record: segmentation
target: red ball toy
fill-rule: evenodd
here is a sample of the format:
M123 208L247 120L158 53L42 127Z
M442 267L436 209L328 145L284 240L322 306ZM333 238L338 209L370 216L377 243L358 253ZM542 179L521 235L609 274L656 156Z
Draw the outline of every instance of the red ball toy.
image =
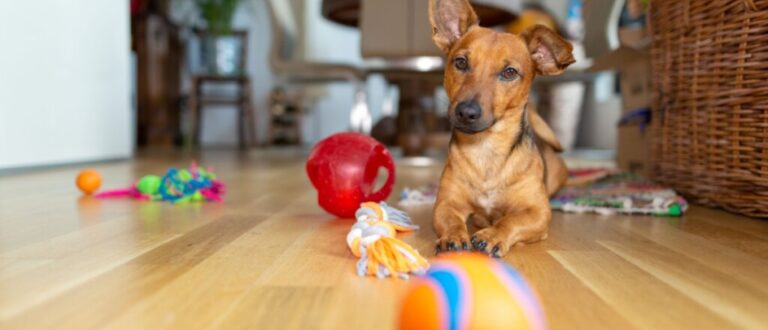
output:
M318 192L318 202L321 207L330 213L343 218L353 218L355 212L363 202L379 202L386 199L390 194L393 188L395 174L394 161L386 147L369 136L356 133L338 133L319 142L310 153L306 166L307 173L313 185ZM378 172L383 167L389 172L385 183L378 192L373 191Z

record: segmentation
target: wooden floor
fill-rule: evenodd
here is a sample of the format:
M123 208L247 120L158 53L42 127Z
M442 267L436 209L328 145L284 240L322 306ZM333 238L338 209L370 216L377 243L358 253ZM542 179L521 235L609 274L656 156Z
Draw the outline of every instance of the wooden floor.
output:
M347 250L343 239L352 222L333 218L316 207L314 191L306 180L301 152L255 152L245 155L221 151L194 156L205 164L212 165L231 189L224 204L176 205L118 200L103 201L80 197L73 185L76 167L0 176L0 329L101 328L151 329L156 328L198 329L217 328L283 329L393 329L399 298L408 284L402 281L359 278L353 272L355 260ZM516 249L505 259L525 274L539 291L552 329L768 329L768 222L752 220L694 206L684 219L555 214L548 241ZM162 173L169 165L184 165L192 157L164 152L146 152L136 161L94 165L104 175L106 187L119 187L146 173ZM424 229L404 239L431 258L435 237L430 228L430 208L411 209L410 213ZM441 169L399 167L398 187L419 185L436 180Z

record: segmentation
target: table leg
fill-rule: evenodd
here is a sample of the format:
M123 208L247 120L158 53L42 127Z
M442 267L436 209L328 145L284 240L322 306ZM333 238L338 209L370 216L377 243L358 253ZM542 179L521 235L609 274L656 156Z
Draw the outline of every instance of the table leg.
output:
M254 114L254 109L251 90L251 81L248 79L246 79L243 86L244 90L243 107L244 111L245 111L243 120L245 121L246 128L246 148L252 147L257 144L257 139L256 134Z

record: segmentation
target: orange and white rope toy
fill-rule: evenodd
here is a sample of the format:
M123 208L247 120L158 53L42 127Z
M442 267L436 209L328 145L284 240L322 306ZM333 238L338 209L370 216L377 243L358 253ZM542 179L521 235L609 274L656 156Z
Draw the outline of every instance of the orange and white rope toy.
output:
M395 237L397 232L407 232L418 230L419 226L414 224L406 213L391 207L384 203L367 202L361 204L355 215L357 221L347 236L347 242L350 249L355 256L359 258L356 267L359 276L370 275L381 278L389 276L407 279L409 274L423 275L429 267L429 263L414 249L406 243Z

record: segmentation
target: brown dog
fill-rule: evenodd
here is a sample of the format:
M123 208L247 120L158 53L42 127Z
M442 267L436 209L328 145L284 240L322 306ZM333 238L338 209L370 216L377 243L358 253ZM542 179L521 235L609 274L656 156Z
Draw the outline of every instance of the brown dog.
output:
M429 12L434 42L446 54L445 88L451 102L449 116L454 129L446 166L442 176L435 206L433 224L438 237L436 252L475 249L496 257L504 256L513 245L539 241L546 238L551 215L548 198L563 185L567 177L567 170L563 161L555 152L562 149L553 132L535 112L527 109L529 91L535 75L557 75L574 62L571 44L544 26L535 26L519 36L479 27L477 17L467 0L429 0ZM480 229L470 238L466 222L469 218Z

